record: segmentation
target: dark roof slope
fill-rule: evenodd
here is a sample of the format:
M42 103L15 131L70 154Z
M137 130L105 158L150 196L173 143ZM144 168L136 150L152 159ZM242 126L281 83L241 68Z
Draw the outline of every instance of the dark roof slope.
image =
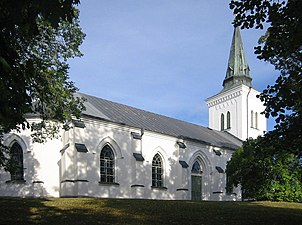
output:
M88 100L85 103L86 110L83 113L83 115L95 117L99 119L105 120L138 128L159 133L182 138L210 144L215 146L228 148L231 149L236 149L241 146L242 142L234 136L226 132L222 132L214 130L190 123L175 119L153 113L128 106L81 93L76 93Z

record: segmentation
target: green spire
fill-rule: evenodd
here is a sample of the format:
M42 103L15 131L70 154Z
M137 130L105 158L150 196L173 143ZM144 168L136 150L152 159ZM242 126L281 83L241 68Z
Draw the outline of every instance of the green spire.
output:
M240 33L239 27L235 27L234 30L231 48L229 57L228 66L225 79L224 78L223 85L224 89L227 89L231 88L240 84L244 84L250 87L253 85L251 83L252 79L250 76L250 71L245 55L243 47L243 45Z

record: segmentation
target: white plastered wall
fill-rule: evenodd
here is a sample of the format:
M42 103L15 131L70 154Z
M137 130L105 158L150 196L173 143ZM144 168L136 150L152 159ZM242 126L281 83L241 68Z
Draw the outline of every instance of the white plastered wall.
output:
M59 197L59 169L58 162L60 158L60 154L59 151L61 147L61 139L48 140L45 144L33 143L30 136L30 130L21 130L21 132L14 132L4 135L4 144L10 147L13 142L18 142L23 151L24 180L25 181L11 181L10 173L1 168L0 173L0 196L39 197ZM35 119L29 119L28 122L39 122Z
M62 197L74 197L79 196L113 198L134 198L191 200L191 169L194 162L197 158L202 162L203 172L202 200L237 200L241 197L239 189L237 196L225 194L226 177L224 173L219 173L214 167L218 166L225 170L226 164L230 158L233 151L182 139L186 146L185 150L177 145L178 138L149 131L144 132L140 129L89 118L83 118L85 128L74 127L68 131L62 133L62 137L54 140L49 140L44 144L32 143L29 130L23 131L18 134L8 134L5 138L7 144L17 137L24 142L22 148L24 152L24 173L25 183L5 182L10 180L10 173L0 170L0 195L5 196ZM100 152L106 143L112 147L115 157L115 184L100 183ZM164 188L152 188L152 159L157 152L162 157L164 172ZM76 150L74 143L85 144L88 152L80 152ZM141 153L145 161L138 161L134 158L133 153ZM131 132L142 134L142 139L133 139ZM179 160L185 161L189 167L184 169L180 164ZM221 151L221 156L214 154L214 149Z
M61 185L61 196L77 196L81 194L75 186L80 182L73 182L77 180L86 180L81 196L116 198L138 198L161 199L191 199L191 195L190 191L191 185L191 168L197 156L201 156L205 166L205 188L203 188L203 199L210 200L233 200L238 198L225 195L225 182L226 178L224 173L218 175L215 166L219 166L225 170L227 160L229 160L233 151L222 149L222 156L218 156L213 153L213 147L202 144L186 142L187 148L182 150L177 144L178 138L152 132L148 131L144 131L141 139L135 139L131 136L131 132L142 133L140 129L103 121L84 118L85 128L76 128L76 134L74 134L74 142L84 143L88 149L88 153L76 153L70 154L76 161L69 160L70 166L65 165L66 174L74 173L71 184L67 185ZM100 175L99 170L100 166L99 157L101 149L108 143L113 149L115 156L115 184L109 184L100 183ZM162 158L164 171L164 188L156 188L152 187L152 159L157 152ZM74 167L74 165L87 165L86 170L82 168L81 178ZM140 153L144 157L144 161L136 161L132 153ZM179 160L185 161L189 164L189 168L184 168L180 165ZM74 147L70 147L65 150L63 155L67 155L69 151L75 152ZM80 154L84 154L86 157L75 157ZM214 195L213 192L222 192ZM74 145L70 140L70 146Z
M221 130L221 114L224 113L224 124L225 130L242 140L245 140L249 137L253 138L257 138L257 136L262 135L266 130L266 117L260 112L263 112L265 108L259 98L255 97L260 93L254 89L249 87L245 85L239 85L233 88L222 92L206 100L209 110L209 128L217 130ZM255 116L256 111L258 116L257 128L255 124L256 119L254 115L254 123L252 127L251 120L251 112L252 110ZM227 112L230 112L231 118L231 127L227 130Z

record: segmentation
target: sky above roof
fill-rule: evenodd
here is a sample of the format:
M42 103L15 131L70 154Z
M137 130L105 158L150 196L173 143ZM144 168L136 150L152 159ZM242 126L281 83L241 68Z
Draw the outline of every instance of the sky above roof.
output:
M86 35L84 42L80 48L84 55L83 57L70 60L70 78L80 90L84 93L178 119L208 127L208 109L204 100L222 90L222 83L226 72L233 31L232 21L233 15L228 6L228 1L218 0L205 1L191 0L82 0L79 6L80 12L80 24ZM268 84L273 84L277 75L270 64L258 60L254 54L254 48L257 44L259 37L265 32L260 30L242 30L241 34L247 59L251 70L250 74L253 79L253 87L261 92ZM268 125L270 131L273 127L273 123L270 119Z

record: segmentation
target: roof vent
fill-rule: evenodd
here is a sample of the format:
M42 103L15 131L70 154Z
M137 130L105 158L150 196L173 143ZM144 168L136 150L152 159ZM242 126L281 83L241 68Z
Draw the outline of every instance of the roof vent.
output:
M182 168L187 168L190 166L184 161L179 160L180 165L181 163Z
M142 139L142 135L136 132L131 132L132 138L135 139L141 140Z
M85 144L75 143L75 147L78 153L79 152L87 153L88 151L87 146L86 148Z
M133 155L137 162L138 161L144 161L144 156L143 158L142 154L138 153L133 153Z
M217 150L214 149L213 151L217 156L221 156L222 155L221 151Z
M79 120L72 120L73 123L75 127L81 128L85 128L85 125L83 121Z
M184 148L186 148L186 144L185 146L184 142L180 141L177 141L177 143L179 147L180 148L186 149Z
M215 167L218 172L220 173L224 173L224 171L221 167L217 166Z

